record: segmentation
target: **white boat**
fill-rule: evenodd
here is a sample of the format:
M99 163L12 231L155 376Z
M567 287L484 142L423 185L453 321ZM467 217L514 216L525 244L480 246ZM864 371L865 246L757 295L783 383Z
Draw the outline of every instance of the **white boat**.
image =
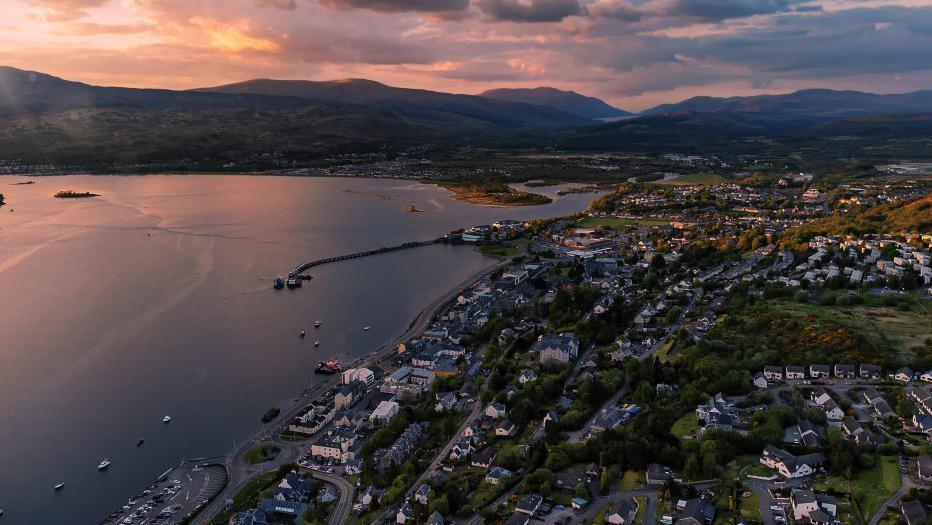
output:
M314 324L315 328L319 328L321 325L322 324L320 320L316 320Z
M370 326L366 326L362 329L365 331L367 331L371 328Z
M59 482L53 486L54 491L55 490L59 490L64 487L64 482Z
M169 423L172 419L170 416L166 415L165 415L162 420L163 423Z
M315 340L314 345L316 347L318 347L320 344L319 340Z
M306 334L304 330L301 330L299 333L300 337L304 338Z
M99 464L97 468L99 470L103 470L108 468L111 464L110 460L105 458Z

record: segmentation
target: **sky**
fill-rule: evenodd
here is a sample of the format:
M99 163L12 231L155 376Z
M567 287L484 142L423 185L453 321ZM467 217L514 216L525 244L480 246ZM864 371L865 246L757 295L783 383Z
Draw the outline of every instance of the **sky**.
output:
M888 93L932 88L932 0L0 0L0 64L100 85L184 89L217 85L255 78L327 80L364 77L393 85L474 94L491 88L550 86L596 96L624 109L637 110L698 95L725 96L778 93L807 88L851 89Z

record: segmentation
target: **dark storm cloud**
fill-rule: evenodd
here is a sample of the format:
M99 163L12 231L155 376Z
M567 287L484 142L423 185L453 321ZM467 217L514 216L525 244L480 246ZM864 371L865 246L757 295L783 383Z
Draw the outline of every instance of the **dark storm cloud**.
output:
M670 16L680 16L694 18L709 21L715 21L788 11L792 3L788 0L675 0L667 9L666 14Z
M569 16L585 14L585 10L578 0L475 0L475 4L486 16L495 21L524 22L558 22Z

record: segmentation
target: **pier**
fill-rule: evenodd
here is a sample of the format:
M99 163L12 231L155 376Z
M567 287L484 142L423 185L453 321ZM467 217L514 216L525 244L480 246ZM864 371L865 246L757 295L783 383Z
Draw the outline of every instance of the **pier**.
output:
M338 256L330 257L306 262L296 267L291 273L295 275L298 275L313 267L336 262L364 257L391 252L407 249L431 245L445 241L444 237L434 240L415 242L409 242L398 245L386 247L381 247L377 249Z

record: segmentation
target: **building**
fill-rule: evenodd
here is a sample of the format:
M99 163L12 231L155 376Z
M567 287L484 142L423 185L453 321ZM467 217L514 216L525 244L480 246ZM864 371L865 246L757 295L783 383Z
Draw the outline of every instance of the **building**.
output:
M430 496L432 490L429 484L423 483L418 489L415 493L415 501L422 505L428 505Z
M929 522L929 514L924 505L918 500L913 500L909 501L901 501L901 511L907 524L908 525L923 525Z
M809 374L811 378L830 378L830 367L827 365L822 365L814 364L809 366Z
M399 412L399 404L394 401L381 401L377 407L373 411L370 415L370 420L374 423L378 422L383 424L387 422Z
M796 456L784 450L775 447L767 444L760 458L760 463L773 470L779 475L785 478L799 478L811 475L824 461L822 454L816 453Z
M515 508L516 512L524 514L528 516L533 516L539 509L544 499L540 495L534 494L527 494L519 497Z
M859 374L862 379L873 380L878 380L882 378L882 369L880 366L868 364L861 364L860 367Z
M805 367L792 365L786 366L786 379L805 379L806 374L805 371Z
M764 377L769 381L781 381L783 378L783 367L778 366L769 365L764 367L763 372Z
M921 480L928 481L932 481L932 457L928 454L923 454L919 456L917 463L918 468L917 472Z
M835 364L834 369L834 374L836 378L848 379L852 379L856 377L855 366L850 364Z
M837 502L834 497L823 494L816 493L808 489L797 489L792 490L791 497L791 502L794 519L798 521L805 520L809 521L812 525L827 525L833 523L837 512Z
M632 497L625 497L618 500L612 501L605 514L605 522L614 525L628 525L633 523L635 517L638 509L638 504L636 499Z
M541 363L554 362L563 363L567 363L577 358L579 349L579 340L571 332L558 335L554 334L542 335L534 345L533 349L539 353L539 359Z
M711 525L714 520L716 512L715 506L711 501L703 499L692 499L682 502L682 509L678 502L679 518L675 521L675 525Z
M488 418L498 419L507 416L507 412L505 406L498 402L493 401L485 408L484 413Z

